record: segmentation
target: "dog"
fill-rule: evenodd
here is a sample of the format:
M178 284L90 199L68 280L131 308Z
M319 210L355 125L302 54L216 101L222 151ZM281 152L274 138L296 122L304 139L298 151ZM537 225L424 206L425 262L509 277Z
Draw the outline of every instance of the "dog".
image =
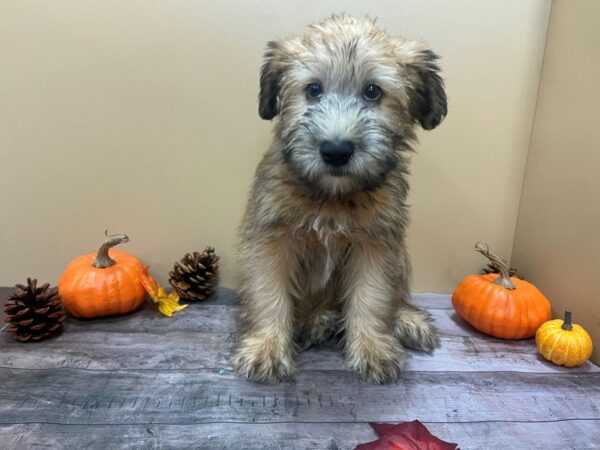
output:
M421 42L391 37L371 20L338 14L310 27L306 34L268 43L260 76L259 115L264 120L276 119L272 144L259 163L240 232L239 263L241 312L239 317L240 333L231 361L237 374L257 382L276 382L293 373L297 351L320 343L340 333L346 368L368 382L381 383L397 380L406 363L404 346L431 353L440 343L430 315L410 304L409 286L411 267L406 248L408 165L416 125L428 130L438 126L447 113L446 95L437 56Z

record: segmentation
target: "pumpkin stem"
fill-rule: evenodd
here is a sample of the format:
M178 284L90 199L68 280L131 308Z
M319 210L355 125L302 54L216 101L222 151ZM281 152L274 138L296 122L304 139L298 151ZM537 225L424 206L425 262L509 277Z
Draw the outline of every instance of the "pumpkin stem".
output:
M506 262L500 258L494 255L489 252L489 247L484 241L480 241L475 244L475 250L481 254L489 260L493 266L497 268L500 274L493 282L493 283L501 286L505 288L511 290L515 290L516 286L511 279L509 272L509 268Z
M566 309L565 313L563 325L561 327L563 330L570 331L573 329L572 319L572 315L571 311L567 310Z
M106 229L104 235L109 238L102 245L98 250L96 258L93 260L92 265L97 268L107 268L115 264L117 262L108 256L108 252L110 248L120 244L129 242L129 237L125 234L115 234L109 235Z

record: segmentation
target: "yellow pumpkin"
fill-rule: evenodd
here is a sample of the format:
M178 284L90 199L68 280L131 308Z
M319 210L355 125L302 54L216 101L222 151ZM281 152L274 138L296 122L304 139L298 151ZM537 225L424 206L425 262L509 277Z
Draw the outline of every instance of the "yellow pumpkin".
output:
M564 320L558 319L547 321L537 330L535 339L537 348L540 354L546 359L558 365L563 365L567 367L573 367L583 365L590 357L593 350L593 346L591 338L587 331L577 324L572 324L571 311L566 311Z

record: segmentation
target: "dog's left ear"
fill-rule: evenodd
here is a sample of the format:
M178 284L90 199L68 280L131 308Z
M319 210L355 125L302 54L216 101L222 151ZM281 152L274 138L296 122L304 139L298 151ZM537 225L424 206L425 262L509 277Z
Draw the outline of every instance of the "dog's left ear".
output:
M259 115L262 119L269 120L273 119L279 112L278 97L280 88L281 68L277 66L280 52L280 44L275 41L270 41L267 45L264 55L264 62L260 74L259 112Z
M416 121L418 121L424 129L430 130L438 126L447 114L447 103L444 83L440 75L440 69L438 64L439 56L430 50L421 50L413 61L409 66L413 75L412 85L409 90L409 106L410 112Z

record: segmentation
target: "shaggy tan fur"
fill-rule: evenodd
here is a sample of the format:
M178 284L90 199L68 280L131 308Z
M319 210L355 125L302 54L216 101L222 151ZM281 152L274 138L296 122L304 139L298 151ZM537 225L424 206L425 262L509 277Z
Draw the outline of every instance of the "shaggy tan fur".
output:
M408 155L416 123L427 129L435 128L446 115L446 98L435 55L421 43L394 38L377 28L372 20L360 20L347 16L334 16L310 28L306 35L269 43L262 72L259 114L266 119L277 118L273 143L260 162L241 231L240 261L242 310L240 317L241 335L232 359L237 374L259 382L276 381L293 373L296 350L322 342L337 332L343 336L346 367L366 380L377 383L395 380L403 369L406 357L403 345L430 352L440 343L429 316L409 303L410 264L405 242ZM342 167L327 166L319 153L319 144L332 139L350 140L356 148L350 162ZM370 83L380 87L382 96L373 102L362 94ZM308 97L307 85L318 82L323 92L317 99Z

